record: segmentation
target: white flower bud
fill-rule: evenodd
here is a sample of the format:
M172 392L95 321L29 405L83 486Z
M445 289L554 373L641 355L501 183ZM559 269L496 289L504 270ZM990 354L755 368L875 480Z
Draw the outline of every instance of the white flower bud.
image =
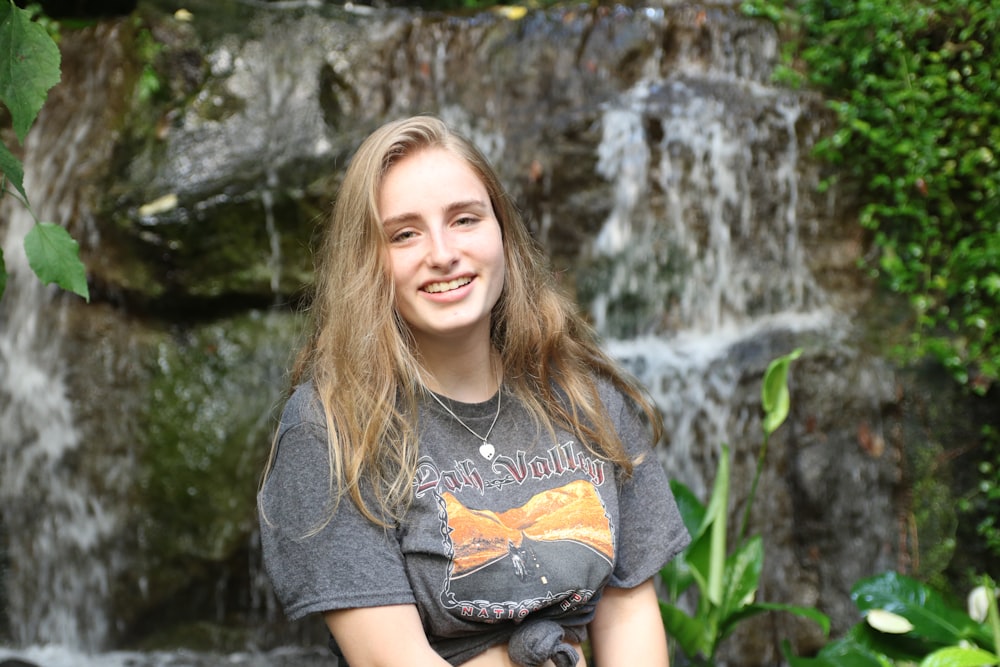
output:
M985 622L987 616L989 605L989 600L987 591L984 586L977 586L968 594L967 601L968 614L971 618L980 623Z
M909 620L897 614L881 609L873 609L868 611L865 617L868 624L877 631L889 634L904 634L913 630L914 626Z

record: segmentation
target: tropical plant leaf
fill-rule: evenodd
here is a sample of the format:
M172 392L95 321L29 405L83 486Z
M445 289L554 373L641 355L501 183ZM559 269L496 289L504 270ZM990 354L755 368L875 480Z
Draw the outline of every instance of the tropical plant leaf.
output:
M721 617L723 624L741 608L751 604L758 588L764 556L762 539L759 535L751 538L727 559L725 570L724 597L721 613Z
M1000 664L1000 658L996 655L976 647L960 647L956 646L943 648L929 655L920 663L920 667L981 667Z
M27 203L27 196L23 186L23 166L20 160L13 155L4 144L0 143L0 171L3 175L14 187ZM0 190L0 198L4 193Z
M787 641L782 641L782 649L786 659L791 667L891 667L892 663L886 656L880 654L861 644L853 642L850 638L846 638L830 643L823 647L815 657L802 657L793 654Z
M691 574L696 580L703 595L707 595L709 577L711 568L712 550L711 535L708 531L695 536L685 552L685 561Z
M660 601L661 616L666 633L678 643L685 655L692 658L704 652L705 633L703 624L696 619L692 618L676 607Z
M685 557L685 552L681 552L663 567L659 572L660 578L665 590L667 599L671 601L677 601L682 594L686 592L695 581L694 575Z
M54 282L64 289L75 293L89 301L89 290L86 280L86 270L79 258L79 245L62 226L52 223L39 223L34 226L24 239L24 246L30 266L42 282L46 284Z
M60 53L58 47L42 26L31 20L28 12L15 6L11 0L0 0L0 100L11 113L13 128L18 138L22 143L44 102L50 88L60 81Z
M730 481L729 448L723 444L711 497L702 527L711 525L710 538L711 536L707 587L705 592L710 602L716 606L722 606L725 569L725 562L728 549L727 544L727 520L729 489Z
M690 534L694 535L703 524L706 511L706 507L689 488L679 481L671 480L670 485L684 524Z
M775 431L786 420L790 407L790 396L787 384L787 377L790 363L799 357L802 352L801 347L788 354L773 360L769 365L764 376L761 392L761 401L765 414L762 424L764 432L769 435Z
M887 573L859 581L852 590L852 597L860 610L882 609L902 616L913 624L914 630L910 634L943 645L953 645L964 639L972 640L981 645L992 647L993 641L985 627L977 623L964 612L949 606L939 594L915 579L893 572Z

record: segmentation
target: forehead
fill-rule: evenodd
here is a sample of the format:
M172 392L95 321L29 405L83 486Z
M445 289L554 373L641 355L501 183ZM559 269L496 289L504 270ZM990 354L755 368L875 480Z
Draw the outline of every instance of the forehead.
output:
M379 215L383 219L406 213L417 213L446 206L456 201L489 201L488 191L481 177L465 158L447 149L434 147L421 149L398 160L389 167L382 180L378 194Z

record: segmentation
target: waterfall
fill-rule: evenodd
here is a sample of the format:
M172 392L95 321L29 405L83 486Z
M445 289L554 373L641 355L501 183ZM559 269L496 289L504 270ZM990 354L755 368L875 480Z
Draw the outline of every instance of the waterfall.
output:
M105 603L109 592L111 567L97 558L95 549L115 527L118 518L80 473L76 459L81 445L71 393L67 383L64 342L64 297L51 287L44 287L30 270L21 243L34 223L30 213L7 197L2 204L3 215L9 221L2 244L10 278L0 309L0 520L7 543L0 545L6 551L9 570L4 577L5 612L14 639L18 644L60 642L83 647L100 645L108 632ZM82 148L79 135L65 136L40 123L29 134L26 141L25 184L30 198L42 220L68 220L73 210L72 174L78 162L44 159L61 145ZM87 125L77 125L72 131L85 134Z
M95 456L95 444L82 439L80 421L94 416L78 414L81 390L101 391L103 377L74 377L74 364L82 349L73 347L73 333L80 330L68 307L76 297L42 284L30 270L21 243L34 222L29 212L9 196L0 201L0 218L6 219L2 240L9 280L0 308L0 538L8 569L0 580L0 618L5 618L14 643L22 645L57 643L87 650L103 647L112 628L109 606L114 578L124 564L113 545L119 534L126 505L107 491L122 487L130 476L128 456ZM73 88L55 87L24 143L24 186L38 220L67 224L84 247L98 245L100 238L84 200L89 176L108 162L107 83L117 51L112 48L75 54L64 45L63 74L79 81ZM97 28L98 39L114 45L116 28L112 25ZM109 376L117 375L127 356L104 362ZM91 347L82 353L103 359L106 351Z
M796 97L745 82L729 82L707 89L683 78L645 78L603 111L597 170L612 186L614 204L589 253L607 270L589 305L598 331L607 337L609 351L637 375L664 413L669 439L669 467L701 497L707 498L713 458L702 449L732 442L739 406L733 395L749 362L759 367L761 359L748 359L738 351L780 333L818 332L829 329L832 320L827 300L805 263L798 210L801 167L796 126L803 112ZM748 124L746 114L733 113L734 99L746 104L746 97L774 112L757 114L760 122ZM775 356L791 350L767 344Z

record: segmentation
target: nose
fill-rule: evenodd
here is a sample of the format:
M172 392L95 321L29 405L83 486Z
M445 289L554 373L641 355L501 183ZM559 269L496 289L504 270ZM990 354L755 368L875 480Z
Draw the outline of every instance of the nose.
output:
M441 227L431 232L429 236L430 241L430 245L427 258L430 265L434 267L442 267L446 268L451 266L457 261L458 257L457 250L454 244L454 240L450 236L447 227Z

